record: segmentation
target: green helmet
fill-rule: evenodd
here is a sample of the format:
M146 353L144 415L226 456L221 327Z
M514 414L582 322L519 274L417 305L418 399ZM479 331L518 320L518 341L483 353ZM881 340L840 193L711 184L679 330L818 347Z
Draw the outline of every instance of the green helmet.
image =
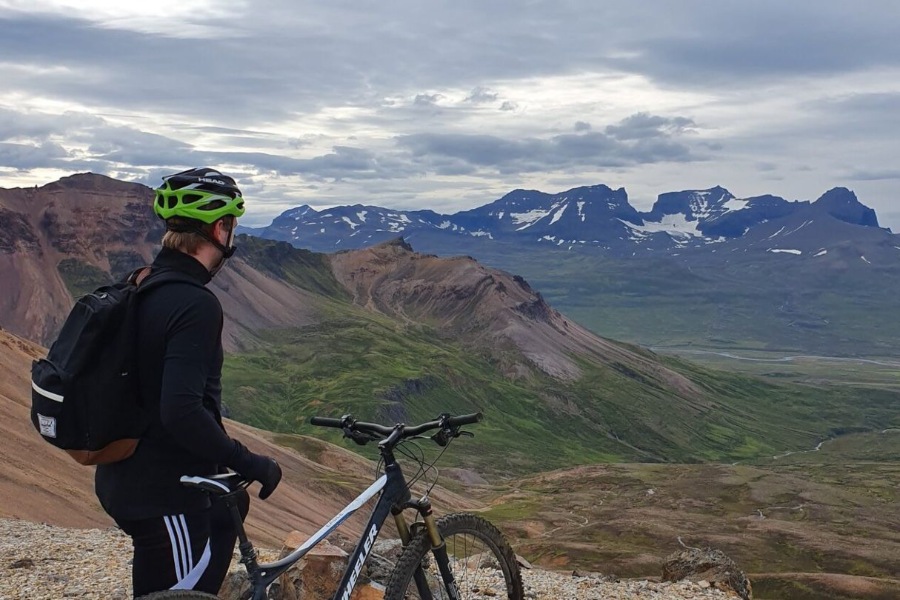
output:
M243 198L233 178L223 175L219 171L209 168L197 168L164 177L164 184L155 190L154 213L165 220L175 217L194 219L209 224L227 215L231 215L237 218L242 216L245 211Z

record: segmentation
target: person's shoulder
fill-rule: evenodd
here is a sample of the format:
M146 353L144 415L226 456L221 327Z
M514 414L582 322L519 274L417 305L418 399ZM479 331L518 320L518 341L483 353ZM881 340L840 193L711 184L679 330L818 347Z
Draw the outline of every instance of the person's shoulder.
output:
M147 290L147 295L151 297L150 302L159 302L172 307L190 308L200 311L210 311L215 314L221 312L221 303L213 291L198 281L193 281L185 277L158 283L153 290Z

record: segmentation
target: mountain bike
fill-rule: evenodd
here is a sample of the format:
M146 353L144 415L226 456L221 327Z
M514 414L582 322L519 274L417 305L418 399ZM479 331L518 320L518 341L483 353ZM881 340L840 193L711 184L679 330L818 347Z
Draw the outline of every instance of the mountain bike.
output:
M367 502L380 493L378 500L349 561L333 599L348 600L372 551L373 545L390 513L394 518L403 548L387 582L384 595L385 600L419 599L424 600L502 599L523 600L523 585L516 556L502 533L486 519L469 513L454 513L436 519L427 491L420 499L413 499L409 486L430 470L451 441L463 435L473 435L460 428L481 421L481 413L459 416L441 415L435 420L411 427L401 423L390 426L358 421L348 414L341 418L313 417L310 424L342 429L345 436L362 445L377 441L381 459L375 481L299 547L280 560L269 563L257 562L257 553L247 536L234 496L251 483L235 473L206 477L188 476L180 478L183 484L221 496L233 516L237 528L241 560L248 572L252 600L265 600L267 587ZM444 448L436 460L427 465L424 457L409 450L405 445L416 439L428 439L422 434L435 431L429 438ZM142 600L196 600L217 598L207 593L184 590L171 590L143 596ZM418 461L420 469L409 483L395 457L395 451ZM403 514L408 510L415 511L416 517L411 524Z

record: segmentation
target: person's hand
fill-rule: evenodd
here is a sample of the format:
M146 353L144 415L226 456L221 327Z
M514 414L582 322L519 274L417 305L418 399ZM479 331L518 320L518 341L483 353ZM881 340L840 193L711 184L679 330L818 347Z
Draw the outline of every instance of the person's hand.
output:
M253 475L241 473L249 478L257 481L262 485L258 495L260 499L265 500L272 494L278 485L282 477L282 471L279 465L273 458L261 455L253 455L253 461L254 465L253 469L254 473Z
M274 492L282 477L282 470L276 461L270 457L253 453L248 450L238 442L235 442L238 454L237 461L231 466L246 479L259 482L262 486L259 493L259 498L265 500Z

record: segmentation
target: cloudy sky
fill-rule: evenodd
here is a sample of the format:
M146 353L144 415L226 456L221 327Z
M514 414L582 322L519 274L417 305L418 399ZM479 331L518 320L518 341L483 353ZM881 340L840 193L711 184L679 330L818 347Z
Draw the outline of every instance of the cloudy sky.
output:
M900 5L895 1L597 0L333 0L314 2L291 0L0 0L0 187L40 185L75 172L91 171L156 186L162 175L193 166L215 166L238 179L250 203L245 225L263 225L289 206L364 203L400 209L428 208L447 214L487 203L518 187L553 192L599 183L625 188L635 208L647 210L660 192L723 186L739 197L771 193L793 200L813 200L834 186L846 186L877 211L882 224L900 232Z

